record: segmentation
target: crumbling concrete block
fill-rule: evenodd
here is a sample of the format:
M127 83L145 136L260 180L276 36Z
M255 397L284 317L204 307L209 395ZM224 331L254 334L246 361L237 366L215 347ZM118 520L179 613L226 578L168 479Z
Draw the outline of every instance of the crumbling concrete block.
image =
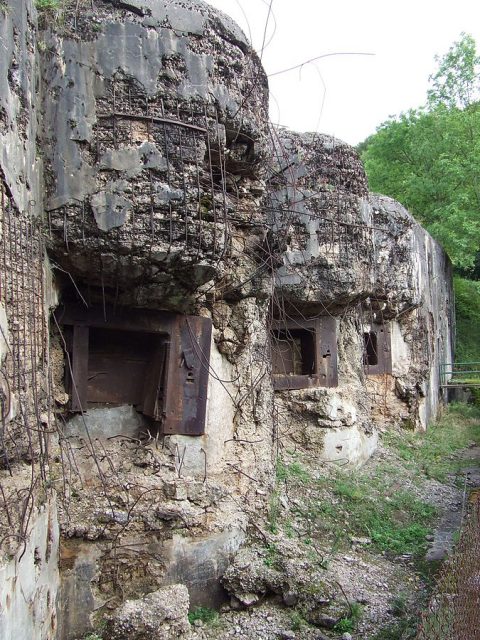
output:
M188 591L185 585L176 584L159 589L138 600L127 600L122 606L118 608L108 624L105 636L106 640L146 640L151 638L157 640L170 640L174 638L187 638L190 630L190 625L188 621L189 598Z

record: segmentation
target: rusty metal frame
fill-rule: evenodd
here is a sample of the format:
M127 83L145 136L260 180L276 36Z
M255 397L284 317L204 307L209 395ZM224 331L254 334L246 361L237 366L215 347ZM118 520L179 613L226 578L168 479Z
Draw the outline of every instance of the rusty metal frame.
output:
M107 307L91 307L87 309L79 305L69 305L60 308L55 312L57 321L60 325L73 327L72 371L75 381L76 392L72 398L71 411L81 411L86 409L86 388L85 381L88 369L88 350L84 349L88 341L88 328L116 329L141 333L162 334L168 336L166 349L165 366L159 369L164 377L163 383L164 393L163 403L156 396L145 410L146 414L159 423L164 434L202 435L205 430L206 410L212 328L211 319L194 316L183 316L175 313ZM75 349L75 338L77 334L83 338L78 344L80 348Z
M147 128L148 139L160 147L167 163L165 181L171 187L180 190L183 194L182 200L174 203L155 203L155 183L158 179L153 169L145 168L143 172L150 185L150 210L141 211L136 221L145 232L148 224L152 241L158 237L171 246L181 241L186 246L201 253L206 242L211 244L212 259L221 260L228 245L225 166L225 150L218 138L219 122L216 108L206 105L197 109L181 101L166 104L162 99L153 101L137 86L134 92L126 89L127 80L113 77L109 87L99 104L98 121L94 128L94 141L91 148L93 156L92 161L98 161L102 151L101 147L116 149L119 143L119 132L123 123L129 123L131 144L131 123L143 122ZM197 147L202 140L207 150L203 160L197 157ZM196 167L190 182L186 179L186 165ZM213 180L214 168L220 172L220 180ZM211 202L211 210L205 211L205 200ZM69 230L66 222L64 232L67 240ZM186 158L195 148L194 159ZM119 102L119 95L123 96L123 107ZM126 230L116 230L119 235ZM178 141L174 144L172 140L177 137ZM133 226L132 235L136 232Z
M375 333L377 338L377 365L371 365L364 362L364 368L366 375L373 375L392 374L392 368L391 335L391 330L388 323L372 323L369 331ZM364 333L367 333L366 328Z
M314 373L310 375L280 374L272 373L273 385L275 390L286 390L303 389L315 387L325 387L330 388L338 386L338 363L336 334L337 330L336 318L332 316L323 316L310 319L291 318L285 321L281 320L272 320L271 331L279 331L304 329L313 333L314 339Z

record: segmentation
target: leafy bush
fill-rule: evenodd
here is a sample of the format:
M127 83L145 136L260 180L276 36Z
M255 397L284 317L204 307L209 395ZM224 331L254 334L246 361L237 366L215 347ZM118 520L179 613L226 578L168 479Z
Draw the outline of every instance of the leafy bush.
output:
M464 278L456 277L454 281L456 306L457 335L455 360L462 362L480 361L480 281L469 280Z

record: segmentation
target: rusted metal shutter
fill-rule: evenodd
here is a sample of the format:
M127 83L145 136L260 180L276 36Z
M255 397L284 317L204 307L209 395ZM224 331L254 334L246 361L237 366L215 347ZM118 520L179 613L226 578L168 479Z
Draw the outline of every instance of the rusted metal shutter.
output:
M163 428L164 434L200 435L204 433L205 427L212 326L211 320L204 318L192 316L179 317L170 336L170 350L174 355L169 359L166 386L167 390Z
M274 374L283 375L292 374L295 369L294 346L291 340L285 339L281 333L277 332L272 336L271 348L272 364L272 370Z
M58 323L65 327L67 349L72 366L69 387L71 395L71 411L81 411L87 409L87 404L131 404L158 423L161 431L167 434L200 435L204 433L205 426L212 324L210 319L164 312L118 308L81 308L76 304L56 311Z
M338 386L338 367L337 344L337 321L335 317L331 316L324 316L319 319L317 346L317 365L316 369L322 386L329 387L334 387Z
M159 338L156 334L91 327L89 335L88 356L88 375L87 402L95 404L130 404L140 410L143 403L144 387L144 382L151 366L151 357Z
M286 322L276 320L272 321L272 356L273 382L275 390L300 389L314 387L334 387L338 385L337 348L337 323L336 318L328 316L309 319L290 319ZM301 375L294 365L293 347L288 340L289 335L299 337L302 353L302 371ZM287 339L282 341L284 335Z

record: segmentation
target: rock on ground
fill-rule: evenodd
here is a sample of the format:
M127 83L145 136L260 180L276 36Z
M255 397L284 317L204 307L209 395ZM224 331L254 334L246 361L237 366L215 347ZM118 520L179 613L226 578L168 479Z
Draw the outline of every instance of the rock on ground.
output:
M169 640L173 638L187 638L190 631L190 625L188 621L189 597L187 588L183 585L178 584L165 587L150 593L142 599L128 600L120 607L116 611L108 624L106 636L107 640L147 640L155 638L155 640Z

